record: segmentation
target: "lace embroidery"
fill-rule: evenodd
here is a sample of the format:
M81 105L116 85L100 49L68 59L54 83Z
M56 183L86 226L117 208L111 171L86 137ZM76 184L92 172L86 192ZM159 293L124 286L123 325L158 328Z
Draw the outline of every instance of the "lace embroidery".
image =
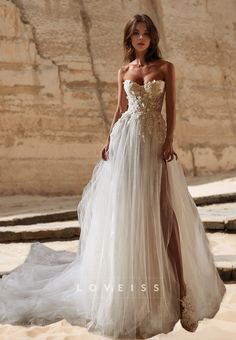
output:
M124 83L124 88L127 94L128 103L129 107L127 111L123 114L121 118L128 116L129 118L128 124L134 119L138 120L140 124L139 134L144 142L146 141L146 138L153 136L154 133L162 143L166 133L166 123L161 113L162 106L165 92L165 85L164 81L156 81L154 80L142 85L130 80L126 80Z

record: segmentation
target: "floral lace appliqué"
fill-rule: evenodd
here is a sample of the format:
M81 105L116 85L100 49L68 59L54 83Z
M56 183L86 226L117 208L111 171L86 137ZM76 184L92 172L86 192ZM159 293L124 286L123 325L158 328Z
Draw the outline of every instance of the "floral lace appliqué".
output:
M130 120L134 119L138 120L140 126L139 133L144 143L146 140L146 138L151 137L155 132L160 140L163 141L166 133L166 123L161 113L165 91L165 82L156 80L150 81L143 85L141 85L131 80L124 80L124 88L127 94L128 104L128 110L124 114L124 116L129 116Z

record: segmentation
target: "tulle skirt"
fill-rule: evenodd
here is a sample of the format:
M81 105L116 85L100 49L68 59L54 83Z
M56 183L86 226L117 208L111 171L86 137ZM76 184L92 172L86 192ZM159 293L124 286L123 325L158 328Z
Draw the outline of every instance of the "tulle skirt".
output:
M198 320L205 318L212 318L218 310L225 292L225 287L219 276L197 208L189 192L179 158L166 163L160 155L163 142L163 133L146 136L145 141L140 136L140 127L137 119L132 121L125 114L114 126L110 137L109 156L108 161L100 160L96 163L90 180L84 188L77 210L81 231L77 252L56 251L38 242L33 243L24 263L0 280L0 323L6 323L26 325L45 325L64 318L72 324L87 327L91 332L116 338L135 338L136 334L146 337L171 331L180 317L179 299L180 295L180 286L179 273L182 272L185 282L193 292L192 301ZM181 258L181 262L176 261L177 257Z

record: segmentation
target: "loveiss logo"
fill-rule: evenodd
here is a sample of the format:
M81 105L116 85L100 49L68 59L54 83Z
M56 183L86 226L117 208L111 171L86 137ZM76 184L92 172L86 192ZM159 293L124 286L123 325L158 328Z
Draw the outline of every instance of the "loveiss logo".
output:
M85 287L83 285L83 287L78 284L77 287L77 292L82 292L85 290L91 292L95 292L99 290L103 290L106 292L130 293L144 293L149 292L158 293L159 291L159 283L155 282L151 284L149 283L144 282L139 284L135 283L136 284L132 283L127 284L121 283L116 283L115 285L103 283L102 285L100 284L91 283L89 284Z

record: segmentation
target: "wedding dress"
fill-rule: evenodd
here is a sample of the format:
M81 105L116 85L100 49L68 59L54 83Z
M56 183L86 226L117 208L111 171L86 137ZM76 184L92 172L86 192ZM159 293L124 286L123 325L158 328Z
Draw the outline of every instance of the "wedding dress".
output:
M196 206L189 192L182 168L178 158L166 163L162 158L161 151L166 132L166 117L162 112L162 108L165 91L165 82L161 80L153 80L141 85L132 80L125 80L123 84L128 98L128 108L114 125L110 137L108 160L99 160L94 168L91 179L84 188L77 210L81 233L76 253L65 251L55 251L39 242L33 243L24 263L0 280L0 323L8 323L22 325L45 325L65 318L70 324L83 326L95 333L112 337L134 338L138 334L144 337L170 332L180 317L180 272L193 295L189 296L196 320L215 317L225 293L225 287L217 271L207 237ZM177 261L179 255L181 262Z

